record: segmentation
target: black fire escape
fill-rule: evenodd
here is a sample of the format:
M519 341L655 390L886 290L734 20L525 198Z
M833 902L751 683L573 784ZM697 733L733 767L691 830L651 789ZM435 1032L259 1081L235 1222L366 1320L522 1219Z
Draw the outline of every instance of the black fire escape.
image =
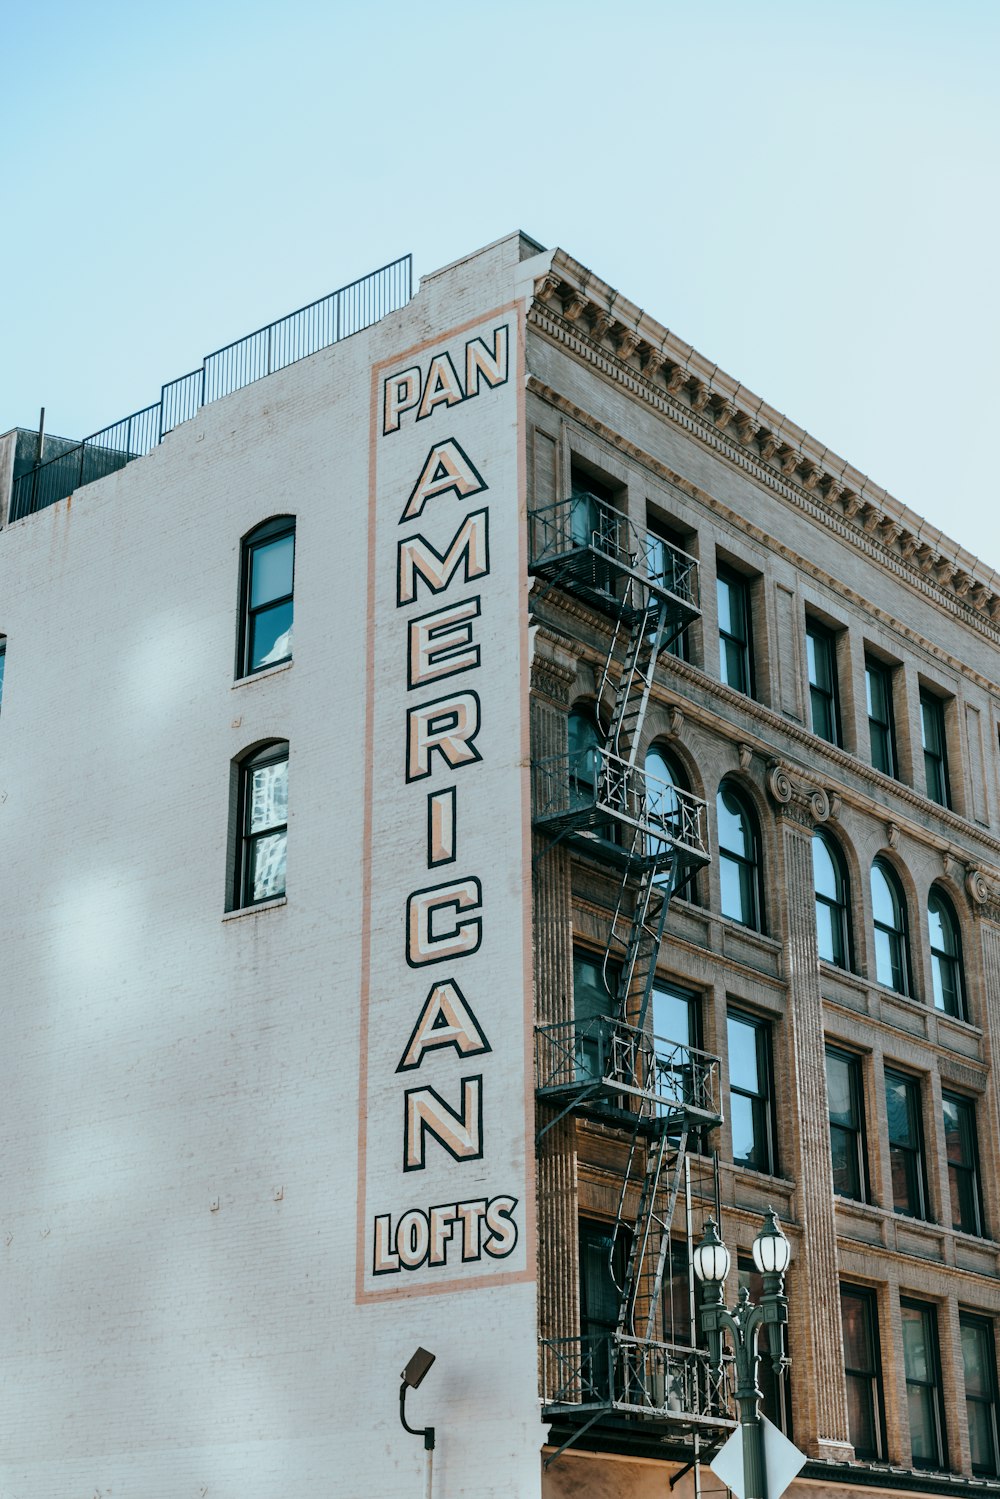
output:
M732 1425L691 1324L671 1342L663 1334L662 1294L675 1214L690 1239L692 1159L705 1195L706 1159L688 1149L720 1122L717 1057L652 1035L651 1000L669 901L708 860L706 809L699 797L647 775L637 757L659 656L699 614L697 562L637 527L605 500L580 493L530 514L530 570L545 586L574 596L614 621L598 696L614 703L597 743L583 755L567 754L533 761L533 822L547 849L562 841L614 871L619 886L604 955L605 1015L536 1027L536 1091L543 1108L539 1138L569 1115L598 1122L619 1134L624 1166L608 1266L618 1296L617 1326L606 1335L542 1340L542 1415L571 1443L598 1422L621 1421L694 1448Z

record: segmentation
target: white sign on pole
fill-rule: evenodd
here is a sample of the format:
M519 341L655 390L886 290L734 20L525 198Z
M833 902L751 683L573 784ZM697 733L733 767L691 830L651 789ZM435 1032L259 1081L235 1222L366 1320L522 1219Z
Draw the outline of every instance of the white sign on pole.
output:
M765 1469L766 1499L779 1499L807 1461L807 1457L765 1417L760 1418L763 1429ZM740 1499L745 1499L743 1459L743 1428L739 1425L709 1465L718 1478Z

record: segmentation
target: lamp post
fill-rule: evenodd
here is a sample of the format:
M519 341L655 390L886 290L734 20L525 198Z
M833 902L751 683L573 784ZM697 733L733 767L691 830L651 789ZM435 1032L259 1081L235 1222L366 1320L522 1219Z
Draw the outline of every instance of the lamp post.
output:
M763 1278L763 1293L758 1304L753 1306L745 1289L740 1290L737 1306L731 1311L724 1306L724 1284L730 1265L730 1253L719 1237L715 1220L707 1219L704 1236L694 1253L694 1270L702 1285L702 1325L708 1337L711 1370L717 1374L722 1366L724 1332L728 1330L733 1347L737 1384L735 1394L739 1409L743 1443L744 1499L767 1499L763 1435L759 1405L761 1393L757 1383L759 1330L763 1326L775 1329L770 1338L772 1365L777 1373L785 1367L782 1330L787 1321L787 1301L782 1282L790 1260L790 1247L772 1208L767 1209L764 1224L752 1246L754 1261Z

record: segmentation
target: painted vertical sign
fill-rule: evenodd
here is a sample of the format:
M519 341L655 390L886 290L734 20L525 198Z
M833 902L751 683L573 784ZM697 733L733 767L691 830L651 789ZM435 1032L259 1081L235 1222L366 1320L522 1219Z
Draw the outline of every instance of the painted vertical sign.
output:
M369 630L359 1170L358 1299L445 1289L528 1276L529 1192L526 1152L529 931L527 923L526 723L523 531L519 452L520 342L517 310L508 307L382 364L373 370L369 532Z

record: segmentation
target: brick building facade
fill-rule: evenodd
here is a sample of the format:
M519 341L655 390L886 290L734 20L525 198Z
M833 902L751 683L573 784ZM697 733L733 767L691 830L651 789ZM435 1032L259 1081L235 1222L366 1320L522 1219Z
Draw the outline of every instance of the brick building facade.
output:
M1000 1488L996 1357L1000 1120L991 1050L1000 1032L1000 590L992 573L566 255L513 235L272 360L221 381L217 356L163 392L152 437L144 413L37 466L33 433L0 438L1 828L10 885L21 894L5 940L5 1162L12 1419L0 1474L23 1499L73 1492L266 1496L292 1478L300 1494L646 1495L719 1489L707 1464L734 1424L726 1378L712 1376L694 1309L692 1250L712 1213L733 1255L728 1294L757 1286L750 1248L769 1204L791 1240L787 1373L763 1367L765 1408L808 1457L794 1494ZM438 1360L408 1409L438 1430L433 1454L400 1430L397 1372L419 1342Z

